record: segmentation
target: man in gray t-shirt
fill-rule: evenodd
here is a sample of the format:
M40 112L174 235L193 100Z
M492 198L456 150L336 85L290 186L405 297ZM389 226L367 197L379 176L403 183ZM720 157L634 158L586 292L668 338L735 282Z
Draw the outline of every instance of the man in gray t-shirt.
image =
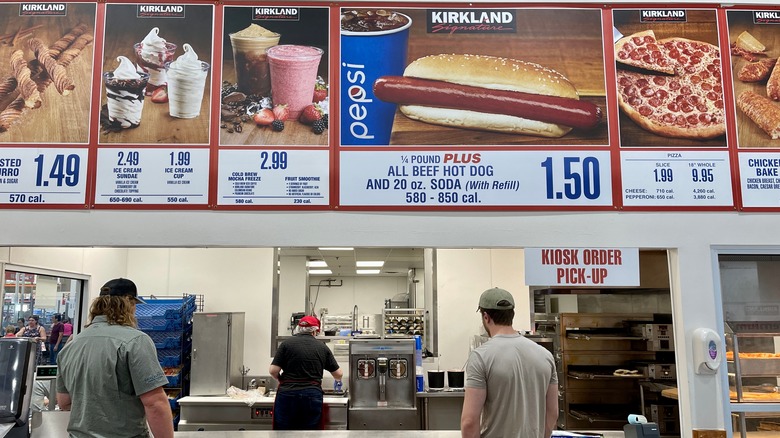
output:
M558 417L557 377L553 356L547 349L521 336L511 327L514 316L514 299L508 291L498 288L486 290L481 296L478 310L481 314L482 322L491 339L470 353L466 368L466 388L461 420L462 437L467 438L481 437L486 438L550 438Z
M100 296L93 301L90 308L90 324L64 347L58 357L57 402L61 409L71 411L68 427L69 436L73 438L101 437L124 438L150 437L150 431L155 438L173 438L173 423L170 405L162 386L169 383L158 361L154 343L149 336L135 328L135 302L144 302L138 298L135 284L127 279L120 278L108 282L101 289Z

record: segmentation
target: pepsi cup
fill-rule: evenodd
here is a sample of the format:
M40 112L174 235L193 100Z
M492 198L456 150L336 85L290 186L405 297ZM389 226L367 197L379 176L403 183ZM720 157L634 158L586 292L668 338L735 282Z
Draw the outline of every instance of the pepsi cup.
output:
M341 44L341 145L388 145L397 105L379 100L373 94L373 82L380 77L391 75L398 76L402 75L406 65L407 47L411 20L407 15L385 10L346 10L342 10ZM373 23L378 20L385 20L383 25L378 28L364 23ZM366 19L361 21L359 14L367 14ZM356 25L359 20L362 26Z

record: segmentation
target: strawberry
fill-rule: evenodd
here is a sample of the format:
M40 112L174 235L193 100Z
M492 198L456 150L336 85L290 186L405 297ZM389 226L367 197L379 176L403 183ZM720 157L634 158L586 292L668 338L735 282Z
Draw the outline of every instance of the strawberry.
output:
M301 113L299 120L302 123L309 125L313 124L313 122L322 118L322 112L320 108L316 105L311 104L305 107Z
M318 82L315 86L315 88L313 96L313 102L316 103L320 102L327 98L328 92L326 86L322 83Z
M280 105L276 105L273 109L273 113L276 120L285 121L289 118L289 110L287 105L285 104L278 104Z
M151 99L153 103L167 103L168 101L168 97L167 90L163 87L159 87L153 91L151 95Z
M274 115L273 111L267 108L263 108L253 116L253 119L256 124L260 126L267 126L271 124L274 120Z

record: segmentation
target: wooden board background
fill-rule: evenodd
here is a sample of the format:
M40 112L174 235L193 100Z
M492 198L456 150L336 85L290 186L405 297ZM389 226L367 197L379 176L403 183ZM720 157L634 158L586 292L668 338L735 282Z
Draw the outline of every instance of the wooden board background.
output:
M565 136L555 139L444 127L411 120L397 111L390 140L392 145L607 145L608 138L603 48L600 10L572 9L516 9L517 34L427 34L425 9L399 9L399 11L410 16L413 22L410 33L408 51L408 63L424 56L446 53L463 53L496 56L537 63L560 72L572 82L579 92L580 96L600 106L604 112L603 120L597 128L591 131L573 131Z
M197 54L199 59L212 65L213 5L186 5L185 18L136 18L136 4L106 4L105 42L102 72L114 70L118 64L116 60L117 56L124 56L132 61L136 61L133 45L143 39L153 27L159 27L159 36L177 45L174 60L184 53L183 44L188 42ZM180 119L169 116L168 103L154 104L148 96L145 100L140 126L133 129L125 129L119 132L100 133L99 142L103 144L111 143L134 144L160 143L187 144L207 144L209 140L210 101L212 73L207 76L200 115L192 119ZM101 107L106 104L105 86L101 86Z
M715 9L708 10L687 10L687 22L677 23L640 23L639 10L617 10L613 12L613 19L615 28L624 35L628 35L645 30L652 29L658 39L673 37L679 37L706 42L718 46L718 35ZM663 137L646 131L637 125L621 111L619 118L620 136L621 146L676 147L726 147L726 135L708 140L694 140ZM725 111L730 111L727 104ZM721 53L725 50L721 47Z
M770 24L758 25L753 24L752 11L727 11L729 35L729 43L735 42L740 33L746 30L766 46L766 55L770 58L780 58L780 25L774 25ZM780 140L774 140L741 111L736 109L736 119L738 139L738 146L743 148L747 147L756 148L780 148ZM744 83L737 79L738 72L748 61L738 56L732 56L732 71L735 102L740 94L748 90L753 91L762 96L766 96L766 82L758 83Z
M68 66L67 71L75 86L74 90L67 96L60 95L52 84L41 94L42 106L36 109L26 109L14 125L6 133L0 133L0 142L9 143L86 144L89 140L89 130L94 42L84 49ZM67 16L19 16L20 3L0 4L0 34L9 34L38 25L43 26L33 32L34 37L42 40L45 44L50 45L66 34L74 27L82 23L88 26L88 32L94 34L96 4L68 3L67 8ZM9 44L0 44L0 80L13 75L9 60L12 52L22 49L26 60L34 60L34 55L28 47L29 38L18 41L13 47ZM18 92L14 92L0 100L0 109L5 109L8 104L18 96Z

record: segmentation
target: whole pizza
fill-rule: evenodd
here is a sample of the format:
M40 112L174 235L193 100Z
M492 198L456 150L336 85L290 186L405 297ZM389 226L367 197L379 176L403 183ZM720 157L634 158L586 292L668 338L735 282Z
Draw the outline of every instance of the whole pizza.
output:
M724 135L726 131L721 73L720 52L717 46L704 42L681 38L656 39L653 31L648 30L622 38L615 45L616 62L629 67L617 69L618 99L620 108L636 123L644 129L659 135L668 137L694 139L708 139Z

